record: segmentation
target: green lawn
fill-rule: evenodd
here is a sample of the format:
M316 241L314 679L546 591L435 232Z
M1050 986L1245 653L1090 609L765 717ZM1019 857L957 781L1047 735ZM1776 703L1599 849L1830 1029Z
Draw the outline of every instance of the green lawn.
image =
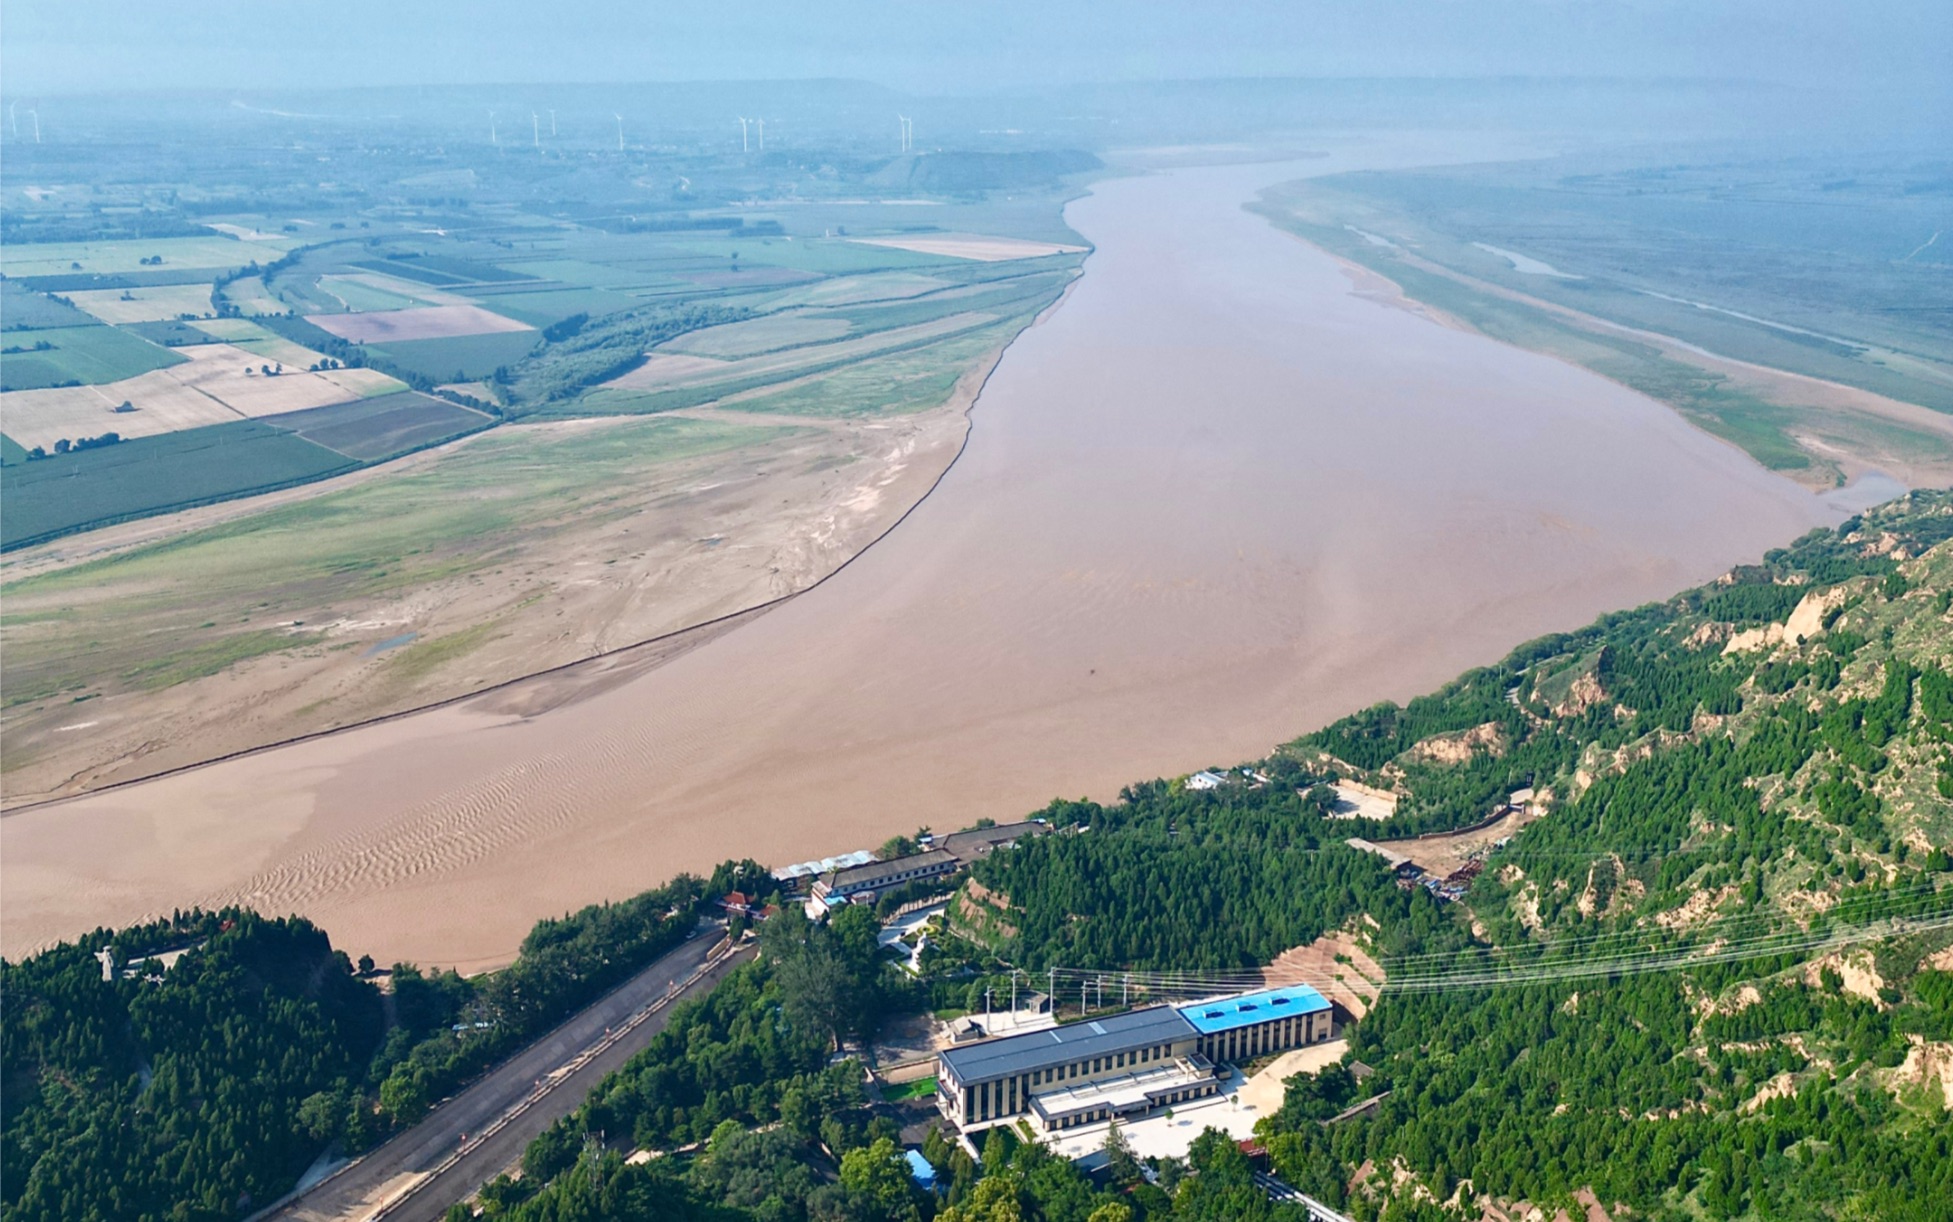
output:
M926 1078L903 1084L885 1086L882 1090L882 1096L885 1101L894 1102L933 1096L938 1089L938 1080L934 1075Z

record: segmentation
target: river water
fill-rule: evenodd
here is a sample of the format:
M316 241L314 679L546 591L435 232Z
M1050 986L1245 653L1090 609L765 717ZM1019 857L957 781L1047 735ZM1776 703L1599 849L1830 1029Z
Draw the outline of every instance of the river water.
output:
M534 920L738 855L778 864L876 845L888 834L1020 816L1057 795L1111 798L1123 782L1242 760L1373 701L1411 697L1536 635L1674 592L1842 515L1651 401L1595 376L1356 294L1339 264L1240 208L1264 185L1349 163L1190 169L1105 182L1068 213L1096 249L1071 296L1008 351L975 408L969 446L938 489L892 534L819 588L651 671L527 718L500 703L455 706L4 819L5 952L196 902L237 900L314 917L351 953L470 968L506 960Z

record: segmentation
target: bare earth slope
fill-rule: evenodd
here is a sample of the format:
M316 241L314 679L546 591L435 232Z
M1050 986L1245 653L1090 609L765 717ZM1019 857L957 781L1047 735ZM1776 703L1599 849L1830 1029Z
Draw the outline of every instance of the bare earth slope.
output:
M350 952L468 967L504 961L535 918L734 855L781 862L875 843L888 832L1019 813L1057 793L1106 795L1133 776L1255 755L1274 741L1381 698L1407 698L1525 638L1700 581L1841 514L1647 399L1591 374L1353 296L1336 263L1239 208L1256 190L1303 168L1268 166L1193 170L1106 183L1068 214L1098 249L1066 304L1010 348L978 404L966 455L901 527L820 588L633 678L524 718L517 692L9 816L0 825L8 952L189 902L230 898L318 919ZM1335 157L1305 170L1351 168Z

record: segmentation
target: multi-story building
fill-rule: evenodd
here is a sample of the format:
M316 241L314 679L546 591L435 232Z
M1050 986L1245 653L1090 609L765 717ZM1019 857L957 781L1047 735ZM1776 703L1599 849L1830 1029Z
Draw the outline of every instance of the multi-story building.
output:
M1217 1062L1242 1061L1329 1039L1332 1029L1332 1008L1319 992L1306 986L1290 986L1188 1005L1148 1007L1105 1018L953 1048L938 1054L938 1103L951 1121L967 1132L1026 1116L1049 1132L1120 1118L1132 1118L1185 1101L1212 1096L1221 1090Z
M816 883L812 890L813 899L830 908L848 902L871 902L880 892L921 879L947 876L960 867L959 859L952 853L939 849L883 861L876 861L830 872Z
M1238 1062L1328 1040L1333 1032L1333 1007L1321 993L1306 985L1293 985L1179 1007L1179 1012L1198 1034L1197 1050L1215 1062Z

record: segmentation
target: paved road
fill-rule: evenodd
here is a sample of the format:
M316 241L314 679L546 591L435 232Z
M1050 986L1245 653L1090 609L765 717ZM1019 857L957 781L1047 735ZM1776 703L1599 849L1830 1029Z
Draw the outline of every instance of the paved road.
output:
M519 1160L526 1145L559 1118L573 1112L599 1080L645 1046L669 1021L669 1002L697 995L755 952L747 946L713 958L712 952L722 939L716 926L708 928L431 1113L428 1117L269 1216L264 1222L339 1222L383 1218L390 1222L436 1222L449 1207ZM642 1015L637 1025L626 1033L619 1029Z

